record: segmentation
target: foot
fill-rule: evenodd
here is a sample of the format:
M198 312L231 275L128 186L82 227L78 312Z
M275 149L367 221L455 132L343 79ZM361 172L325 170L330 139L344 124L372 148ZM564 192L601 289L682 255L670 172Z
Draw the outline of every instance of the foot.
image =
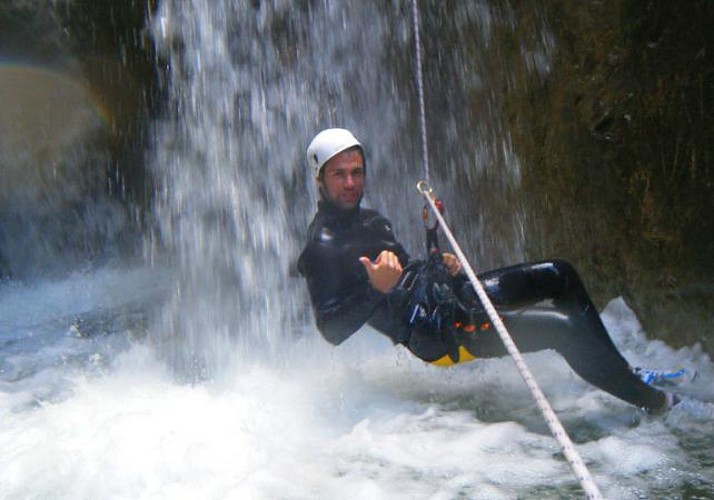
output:
M656 387L674 387L691 382L696 378L698 374L696 370L680 369L675 371L655 370L642 369L642 368L637 367L632 370L643 382Z

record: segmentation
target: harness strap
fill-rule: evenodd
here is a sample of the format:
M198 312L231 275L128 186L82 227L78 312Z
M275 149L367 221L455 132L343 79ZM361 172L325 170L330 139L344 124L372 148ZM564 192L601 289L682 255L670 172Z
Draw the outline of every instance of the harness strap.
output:
M429 214L428 205L425 204L422 210L422 218L425 229L426 245L427 256L436 253L441 253L438 237L439 222L437 218L431 227L429 225ZM436 207L442 215L445 209L442 200L435 200Z

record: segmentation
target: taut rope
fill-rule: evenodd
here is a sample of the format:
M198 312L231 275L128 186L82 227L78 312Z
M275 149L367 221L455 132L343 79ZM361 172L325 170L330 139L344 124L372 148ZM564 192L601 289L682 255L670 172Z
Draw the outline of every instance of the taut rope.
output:
M412 4L419 104L420 126L422 145L424 179L418 183L417 187L430 206L437 220L447 237L481 302L513 361L535 400L552 434L560 445L565 456L588 499L598 500L603 498L597 486L563 426L540 388L479 280L441 214L442 207L436 207L439 202L435 197L429 182L429 170L422 62L422 53L419 32L419 14L417 0L412 0Z
M429 158L427 137L426 124L426 118L424 94L423 74L422 63L423 58L420 37L418 4L416 0L412 0L413 23L416 58L417 85L419 104L420 130L422 145L422 159L423 163L424 179L429 182Z
M426 199L458 258L481 302L513 361L535 400L553 435L559 443L566 458L588 498L593 499L603 499L601 494L589 471L580 457L571 440L536 381L479 280L445 221L436 204L436 199L429 184L425 181L420 181L417 186L418 190Z

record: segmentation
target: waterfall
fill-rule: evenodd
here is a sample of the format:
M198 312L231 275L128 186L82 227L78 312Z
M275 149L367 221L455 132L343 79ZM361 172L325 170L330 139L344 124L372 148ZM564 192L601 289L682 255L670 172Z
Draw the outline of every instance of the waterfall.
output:
M0 3L0 39L14 50L0 54L0 301L0 498L453 498L576 497L582 492L549 435L510 359L485 359L444 370L427 364L366 328L335 349L315 329L304 281L294 269L317 199L314 180L304 161L305 146L317 131L330 125L351 128L367 147L367 204L392 219L397 237L415 257L423 256L422 201L414 186L422 174L410 1L154 0L124 2L8 0ZM592 39L577 20L599 12L593 23L610 31L611 11L596 3L575 7L476 0L468 2L420 2L431 182L445 204L448 223L478 271L525 258L523 229L539 225L538 214L524 213L524 193L541 195L557 212L541 230L561 227L569 212L589 206L589 197L578 202L537 175L558 176L560 170L536 169L523 145L523 121L535 115L529 81L542 81L546 92L564 76L550 71L574 60L556 52L576 51ZM714 366L701 345L675 348L653 337L621 297L610 302L601 315L614 342L634 367L694 369L700 376L681 391L694 399L655 419L583 382L554 351L528 354L528 362L608 498L712 497ZM614 23L646 29L663 11L625 6ZM691 295L673 296L663 296L681 316ZM551 145L565 136L562 125L548 132ZM702 329L677 327L676 336L701 335ZM136 233L143 244L146 260L136 259ZM549 11L555 38L537 11ZM606 226L601 210L587 219ZM579 232L561 242L575 247ZM646 57L656 56L659 48L647 46ZM513 107L514 94L529 99ZM128 245L127 256L112 248Z
M294 267L316 199L314 181L303 160L304 148L314 133L329 126L350 127L367 147L368 187L365 203L385 212L394 222L398 235L417 256L422 252L420 204L414 185L421 176L413 73L414 55L408 5L362 2L352 5L317 2L165 1L160 5L151 25L161 59L168 67L169 112L157 125L153 166L157 181L156 228L149 240L151 258L169 254L169 266L176 271L175 289L158 328L169 356L201 378L206 370L274 353L282 338L296 333L310 320L304 287ZM440 156L434 168L442 195L453 197L465 169L469 179L484 145L470 137L453 119L435 149ZM450 99L443 109L431 108L432 131L444 116L466 116L462 104L475 84L461 69L460 80L448 96L440 95L434 102ZM462 209L468 205L454 203L452 216L464 227L478 227L482 216L471 216ZM467 22L480 14L478 9L463 17Z

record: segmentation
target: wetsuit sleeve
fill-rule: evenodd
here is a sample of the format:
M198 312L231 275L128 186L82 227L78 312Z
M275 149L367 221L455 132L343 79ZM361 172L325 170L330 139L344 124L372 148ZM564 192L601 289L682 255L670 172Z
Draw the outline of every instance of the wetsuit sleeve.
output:
M357 281L351 277L343 260L330 246L314 243L306 249L301 257L299 265L300 271L306 279L317 326L324 338L335 346L342 343L366 323L385 296L370 286L366 277Z

